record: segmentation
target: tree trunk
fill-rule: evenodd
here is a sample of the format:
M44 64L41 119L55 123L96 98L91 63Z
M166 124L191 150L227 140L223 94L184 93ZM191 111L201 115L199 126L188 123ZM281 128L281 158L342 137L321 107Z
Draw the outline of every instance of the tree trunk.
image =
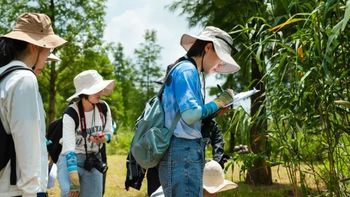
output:
M50 75L49 94L49 98L48 115L48 122L50 122L54 120L55 118L55 111L56 105L55 101L56 93L56 86L55 86L57 78L57 74L55 68L56 67L54 62L52 62L50 66Z
M52 122L55 118L55 112L56 104L55 106L56 90L56 82L57 78L56 63L54 62L50 62L50 71L49 75L50 75L49 81L50 81L49 87L49 91L48 114L48 123ZM53 0L51 0L50 3L50 17L53 28L56 28L54 27L55 21L55 9L54 11L55 5Z
M251 97L251 116L256 117L250 132L250 146L252 150L255 154L260 154L269 155L267 152L267 143L268 143L266 135L267 125L267 119L263 117L266 116L266 110L264 106L259 112L261 106L265 100L265 96L262 96L265 92L264 84L261 81L263 74L260 70L254 58L252 61L252 76L253 86L261 91ZM271 168L264 158L259 157L253 162L253 166L248 170L246 178L246 182L250 184L258 185L260 184L264 185L268 185L272 184L272 179Z

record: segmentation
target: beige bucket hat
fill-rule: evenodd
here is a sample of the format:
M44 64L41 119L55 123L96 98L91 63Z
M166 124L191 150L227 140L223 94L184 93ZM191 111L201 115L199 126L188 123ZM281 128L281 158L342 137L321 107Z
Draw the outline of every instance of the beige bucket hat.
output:
M45 48L55 48L62 45L67 42L67 41L55 34L52 28L50 18L46 14L38 13L24 13L17 18L15 28L10 32L0 37L5 37L23 41Z
M237 184L227 180L224 178L224 174L223 170L218 162L211 160L205 164L203 175L203 188L208 192L212 194L215 193L228 190L237 188L238 186Z
M115 80L103 80L102 76L95 70L87 70L78 74L74 79L74 85L76 90L74 94L66 100L70 101L75 98L79 97L79 95L83 94L88 95L92 95L98 93L102 91L102 95L106 96L112 93L115 84Z
M216 27L212 26L208 26L198 35L183 34L180 41L181 46L187 51L188 51L197 39L205 41L209 41L213 42L214 46L214 48L218 56L224 63L225 64L219 65L219 66L216 70L216 72L221 73L233 73L237 72L240 68L240 67L232 57L231 54L233 41L230 35L226 32Z

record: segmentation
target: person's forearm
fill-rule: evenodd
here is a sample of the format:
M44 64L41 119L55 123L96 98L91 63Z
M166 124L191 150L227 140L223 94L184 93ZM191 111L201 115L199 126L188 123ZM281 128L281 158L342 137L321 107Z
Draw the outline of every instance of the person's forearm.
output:
M218 109L217 105L216 105L213 101L206 104L202 107L191 109L185 111L181 114L182 118L186 123L190 125L196 122L197 121L205 118L216 112Z
M67 169L69 173L72 172L77 171L77 156L75 152L68 152L66 155L67 165Z
M203 109L202 107L202 112L201 119L203 119L211 115L216 112L219 108L218 107L214 101L212 101L204 105Z

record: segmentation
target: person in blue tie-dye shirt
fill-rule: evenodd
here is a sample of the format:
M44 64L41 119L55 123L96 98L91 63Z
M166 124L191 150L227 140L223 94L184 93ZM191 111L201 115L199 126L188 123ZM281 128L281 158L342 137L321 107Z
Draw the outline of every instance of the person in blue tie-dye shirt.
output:
M233 73L238 71L240 67L231 56L232 46L233 41L229 34L222 30L212 26L207 26L198 36L185 34L181 37L181 44L187 52L185 56L176 61L168 78L162 97L162 102L165 113L165 124L167 128L170 128L179 113L181 118L176 124L172 139L168 150L159 164L159 171L160 181L163 188L165 196L201 196L203 192L202 182L204 162L204 155L203 148L204 144L201 133L201 120L224 108L233 101L233 91L230 89L225 90L215 99L208 103L204 103L203 93L205 88L201 84L200 74L206 75L213 72L226 73Z

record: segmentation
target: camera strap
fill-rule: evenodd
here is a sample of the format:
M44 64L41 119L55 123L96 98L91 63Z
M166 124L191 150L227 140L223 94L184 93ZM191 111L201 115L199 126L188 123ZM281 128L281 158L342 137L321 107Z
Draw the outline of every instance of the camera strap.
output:
M87 138L86 127L86 122L85 115L83 107L82 101L81 99L78 103L78 108L80 120L81 129L82 131L82 135L84 139L84 147L86 155L87 156L88 156L87 145L86 136ZM97 104L96 104L99 111L99 113L103 127L103 131L105 129L106 121L106 117L104 117L100 103L99 103ZM101 150L100 145L99 147L99 153ZM92 106L95 108L95 105ZM93 116L94 118L94 115Z
M86 122L83 106L82 101L81 99L78 103L78 107L80 123L82 132L82 135L84 139L84 145L86 156L86 157L88 156L87 147L86 136L87 138L86 127Z

